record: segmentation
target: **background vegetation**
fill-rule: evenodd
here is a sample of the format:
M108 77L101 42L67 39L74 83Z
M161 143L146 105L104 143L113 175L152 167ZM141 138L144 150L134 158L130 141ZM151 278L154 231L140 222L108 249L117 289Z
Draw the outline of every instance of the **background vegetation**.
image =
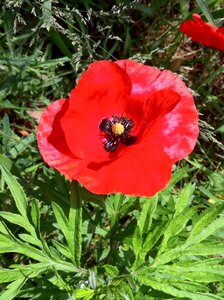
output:
M124 1L14 0L2 0L0 11L0 88L1 122L0 126L1 146L0 162L1 170L0 219L0 299L144 299L224 299L224 266L223 262L224 248L224 166L223 162L224 110L224 52L209 48L193 42L178 31L179 24L193 13L208 14L221 26L224 16L224 6L221 0L192 1L180 0ZM83 188L71 183L58 173L44 164L37 148L35 132L41 112L50 102L67 96L81 74L92 61L103 59L113 60L128 58L161 68L167 68L178 74L192 90L200 116L201 131L195 151L185 160L175 165L172 179L168 187L151 199L113 195L106 197L91 194ZM82 207L78 212L70 207L74 193L78 189L82 200Z

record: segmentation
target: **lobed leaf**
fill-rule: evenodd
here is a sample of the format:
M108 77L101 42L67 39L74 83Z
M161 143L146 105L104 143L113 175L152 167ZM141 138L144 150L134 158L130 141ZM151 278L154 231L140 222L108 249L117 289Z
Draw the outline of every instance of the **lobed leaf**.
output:
M211 207L203 212L198 220L194 225L192 230L188 238L188 240L192 239L192 238L200 233L204 229L213 221L214 221L223 210L224 209L224 205L222 204L220 205L216 205Z
M15 299L15 298L19 292L22 287L25 283L27 279L21 278L19 278L11 283L7 286L5 291L3 291L0 295L0 300L10 300Z
M188 184L187 184L181 192L181 193L177 200L175 204L175 212L174 216L181 214L181 213L189 203L191 201L191 197L194 191L195 187L195 186L190 183Z
M15 201L16 206L21 215L25 218L27 218L27 202L25 194L22 188L17 181L14 176L10 173L8 169L7 170L4 166L0 166L1 171L4 178L8 186Z
M175 214L173 218L170 221L168 225L163 234L164 234L164 236L161 244L159 247L158 254L156 255L160 255L163 251L164 252L167 246L167 244L170 239L171 238L179 234L185 227L187 223L192 217L195 213L196 211L196 207L186 208L182 213L178 214L180 215Z
M85 289L77 289L73 291L73 295L78 299L86 298L84 299L88 300L86 299L91 299L95 292L95 290L87 288Z
M178 297L184 297L189 298L193 300L210 300L214 299L219 300L223 299L221 297L206 293L191 292L183 290L180 290L176 288L171 284L163 282L159 282L149 278L147 275L138 275L136 278L139 282L147 286L149 286L156 290L158 290L173 296Z
M4 211L0 211L0 216L6 220L14 224L18 225L23 228L27 231L29 232L32 230L30 230L32 226L29 222L27 218L25 218L22 216L18 214L13 213Z
M158 200L158 196L157 195L149 199L146 199L144 203L143 204L137 223L136 227L132 240L133 248L135 255L136 259L137 259L142 247L143 241L144 239L143 234L148 234L149 231L152 223L152 219L153 215L156 210Z
M115 277L119 275L119 271L117 267L115 266L111 266L113 265L105 264L107 265L103 265L104 270L105 268L106 273L110 275L111 276Z

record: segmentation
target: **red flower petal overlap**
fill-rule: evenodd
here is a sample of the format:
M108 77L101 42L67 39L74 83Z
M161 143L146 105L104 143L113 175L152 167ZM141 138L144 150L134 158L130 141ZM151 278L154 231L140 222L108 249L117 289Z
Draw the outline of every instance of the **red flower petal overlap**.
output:
M42 115L37 133L38 146L45 162L72 180L77 180L88 189L93 192L103 194L119 192L141 196L151 196L166 186L170 178L173 163L187 156L194 148L198 134L198 116L192 95L185 85L178 77L168 70L161 71L156 68L148 66L129 60L122 60L115 63L108 61L101 61L91 64L87 71L83 73L76 87L72 90L69 99L61 99L49 105ZM109 143L115 147L105 147Z
M180 31L190 37L193 41L198 42L206 46L212 47L217 49L220 50L224 50L224 26L218 28L208 23L201 19L201 16L197 14L192 14L193 20L187 20L183 22L180 26Z

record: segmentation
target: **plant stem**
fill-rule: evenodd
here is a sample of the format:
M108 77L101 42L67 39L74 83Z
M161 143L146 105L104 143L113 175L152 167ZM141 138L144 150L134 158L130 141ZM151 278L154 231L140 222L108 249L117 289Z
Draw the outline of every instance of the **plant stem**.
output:
M69 223L73 232L73 248L74 262L77 267L81 266L80 265L81 254L82 248L82 205L79 190L79 186L77 181L72 181L71 184L70 204L69 219Z

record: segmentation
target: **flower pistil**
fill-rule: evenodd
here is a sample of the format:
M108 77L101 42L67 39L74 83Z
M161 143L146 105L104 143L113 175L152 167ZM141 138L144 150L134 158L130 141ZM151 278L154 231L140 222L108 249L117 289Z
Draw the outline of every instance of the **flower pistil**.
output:
M111 119L106 118L102 119L102 120L99 125L99 129L104 133L105 133L104 145L104 149L109 152L115 152L117 148L120 143L125 145L127 146L131 145L136 141L136 137L130 135L132 129L134 125L133 121L127 117L123 116L121 116L113 115Z

